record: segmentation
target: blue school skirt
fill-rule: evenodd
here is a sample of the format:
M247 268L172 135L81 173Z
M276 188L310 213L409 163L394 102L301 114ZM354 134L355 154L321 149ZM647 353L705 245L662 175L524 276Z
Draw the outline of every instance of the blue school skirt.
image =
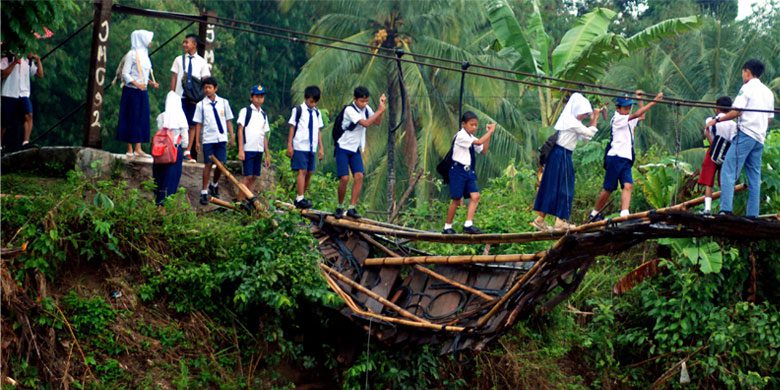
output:
M172 164L153 164L152 171L156 186L154 191L155 195L155 201L156 205L160 205L164 202L165 198L176 193L178 190L182 173L182 169L183 155L184 151L181 146L178 146L177 161Z
M547 160L542 177L534 205L534 210L555 216L566 221L570 218L571 210L573 199L575 181L572 157L572 152L558 145L556 145L551 152Z
M144 91L126 86L122 90L119 112L119 119L117 127L117 140L130 143L145 143L150 141L150 112L148 91Z

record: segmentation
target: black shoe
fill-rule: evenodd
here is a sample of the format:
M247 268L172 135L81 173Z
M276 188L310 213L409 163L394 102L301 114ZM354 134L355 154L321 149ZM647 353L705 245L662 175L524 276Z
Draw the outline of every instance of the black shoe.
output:
M605 219L603 214L602 213L598 213L594 216L590 216L590 218L585 222L588 223L592 223L602 221Z
M730 211L721 211L717 214L720 215L726 215L730 216L734 214Z
M483 234L483 232L475 226L473 224L472 226L466 227L463 228L463 233L468 234Z
M312 207L313 206L311 202L308 200L304 198L299 201L295 201L294 204L296 208L301 209L308 209Z
M454 229L450 228L449 228L442 230L442 234L457 234L457 233Z
M343 218L344 214L344 209L342 208L336 208L334 215L335 219L339 219Z
M200 197L200 201L199 201L201 205L208 205L209 203L209 196L210 195L201 193Z
M255 209L254 204L251 203L247 200L248 201L240 202L240 209L248 213L248 214L252 214L252 213Z
M211 197L219 198L219 187L214 185L210 183L208 186L208 189L209 195L213 196Z
M349 208L347 211L346 216L347 216L354 219L360 219L361 217L362 216L355 211L357 210L353 208Z
M703 210L696 213L702 216L711 216L712 214L713 213L709 210Z

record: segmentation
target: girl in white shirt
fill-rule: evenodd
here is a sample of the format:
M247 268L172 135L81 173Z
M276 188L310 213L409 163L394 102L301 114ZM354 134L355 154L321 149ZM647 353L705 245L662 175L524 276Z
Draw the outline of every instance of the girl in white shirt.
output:
M154 33L143 29L131 32L131 50L126 54L122 71L123 88L120 102L119 117L117 128L117 139L128 143L127 150L127 156L149 157L141 148L141 143L150 142L150 112L147 85L157 88L160 86L154 81L150 81L150 76L152 69L152 65L148 52L148 48L151 44Z

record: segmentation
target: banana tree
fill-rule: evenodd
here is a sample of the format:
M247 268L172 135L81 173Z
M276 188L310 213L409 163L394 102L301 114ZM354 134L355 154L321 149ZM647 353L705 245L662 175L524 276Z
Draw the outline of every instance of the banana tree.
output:
M565 33L558 45L552 48L552 39L545 31L538 5L536 0L532 0L533 11L528 20L528 26L520 26L507 0L489 0L486 6L489 20L497 41L493 46L500 56L508 58L512 61L514 70L569 80L595 83L601 82L610 64L652 44L693 29L700 25L698 16L692 16L665 20L641 31L630 37L626 37L608 30L617 15L615 11L604 8L598 8L578 18L574 26ZM538 88L540 114L543 126L550 126L560 112L565 96L548 88ZM545 80L546 84L553 86L572 86ZM522 79L527 76L517 76Z

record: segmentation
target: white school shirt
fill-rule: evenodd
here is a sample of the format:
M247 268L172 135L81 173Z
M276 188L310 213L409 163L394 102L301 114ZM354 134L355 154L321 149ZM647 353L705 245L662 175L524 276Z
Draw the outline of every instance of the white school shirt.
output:
M607 155L610 156L616 156L632 160L632 142L634 135L634 130L639 122L639 117L629 121L630 114L625 115L615 112L615 113L611 121L612 140L610 149Z
M359 110L353 103L346 107L341 125L345 130L343 134L338 141L338 146L342 149L352 152L356 152L360 147L360 150L365 150L366 138L366 128L358 123L360 120L364 120L374 114L374 112L368 104L363 110ZM345 128L352 124L357 124L351 132Z
M126 87L138 89L130 82L135 81L144 84L148 84L150 78L151 66L147 68L141 61L142 72L139 72L136 57L138 53L134 50L130 50L125 57L122 72L122 78Z
M211 104L213 102L207 97L198 103L193 118L194 122L203 124L203 128L201 134L203 144L226 142L228 141L228 134L227 121L232 120L234 117L227 99L216 96L214 101L219 117L224 132L220 134Z
M469 150L474 141L478 140L478 138L469 133L464 129L462 127L456 135L455 141L453 145L453 149L452 160L466 166L471 166L471 156ZM483 149L483 145L474 145L475 150L475 154L481 153Z
M182 77L186 75L190 59L190 54L184 54L184 66L182 66L182 55L178 55L174 60L171 67L171 72L177 74L177 79L175 91L179 96L183 96ZM197 54L192 55L192 77L196 78L201 80L211 75L211 73L207 61L202 57L196 53Z
M586 126L579 122L579 126L574 126L564 130L559 130L558 140L557 140L556 144L570 151L575 151L577 141L583 140L587 141L591 139L599 129L593 126Z
M716 123L716 134L713 134L713 136L717 135L722 137L730 141L736 136L737 130L737 126L736 122L732 120L729 120ZM718 118L725 116L725 113L720 113L715 116ZM710 117L705 120L705 124L714 118Z
M774 110L774 96L771 90L767 87L757 78L753 78L743 85L740 90L732 105L733 109L751 109ZM737 123L740 130L753 139L762 144L764 143L768 126L768 120L774 117L774 113L743 111L740 116Z
M254 104L250 104L250 108L252 112L248 125L245 122L247 107L242 108L239 113L237 121L237 124L243 126L245 135L244 144L244 152L264 152L264 140L267 133L270 132L270 127L262 109L263 108L256 108Z
M37 72L37 66L35 62L26 58L21 58L21 63L17 64L2 84L2 96L16 98L30 96L30 80ZM10 64L8 57L3 57L0 61L0 69L4 70L8 68Z
M292 126L296 126L296 108L301 110L301 114L297 129L295 130L293 140L293 150L309 152L311 147L311 152L317 152L318 148L318 141L320 129L324 126L321 114L317 108L313 108L312 116L313 120L312 139L309 140L308 128L309 122L309 107L304 103L292 110L288 124Z

